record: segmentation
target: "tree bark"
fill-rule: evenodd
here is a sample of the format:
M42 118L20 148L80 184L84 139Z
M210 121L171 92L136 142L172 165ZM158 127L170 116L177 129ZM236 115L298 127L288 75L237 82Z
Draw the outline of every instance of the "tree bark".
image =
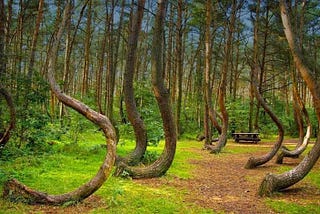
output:
M258 32L259 16L258 14L254 24L254 44L253 61L253 65L251 71L252 89L259 104L264 108L265 112L267 112L278 128L278 139L271 150L271 151L264 155L258 158L250 157L245 166L246 169L251 169L266 163L270 160L272 159L279 149L282 144L284 135L284 130L283 126L281 122L278 118L272 111L262 96L259 89L258 82L258 72L261 67L259 66L258 61L259 52L258 43ZM259 14L259 9L260 1L258 1L258 4L256 12Z
M280 190L285 189L293 185L301 180L307 175L319 158L320 154L320 134L318 137L312 149L298 165L292 169L286 172L279 175L271 174L267 174L261 184L259 188L258 194L261 196L270 196L275 192ZM320 87L315 80L314 76L309 68L305 63L298 46L295 42L295 37L292 30L285 0L280 0L280 6L282 22L284 27L284 32L286 37L297 68L308 87L313 98L315 110L319 125L320 119Z
M284 135L284 130L283 126L281 122L278 118L272 111L265 101L264 99L259 92L259 90L257 84L257 70L259 69L257 64L256 63L254 68L252 68L252 72L254 73L254 87L255 96L265 111L271 118L277 126L278 128L278 139L277 141L272 148L271 151L266 154L262 156L257 158L253 157L250 157L245 166L246 169L251 169L264 164L271 160L276 154L277 152L280 148L282 144Z
M177 11L178 11L177 17L177 21L176 26L177 24L176 35L176 66L177 74L176 72L177 78L177 93L175 117L175 122L177 134L178 138L179 137L181 133L181 127L180 120L181 114L182 94L183 63L183 23L182 25L183 17L183 10L184 4L182 0L178 0L178 7Z
M164 175L171 165L173 161L175 153L176 147L176 133L173 115L171 109L169 93L165 86L163 78L163 35L165 15L166 0L158 0L158 10L156 15L155 24L153 35L152 48L151 58L152 62L152 82L154 94L156 98L160 111L161 117L163 121L164 132L165 136L165 146L164 150L159 158L154 162L150 165L145 167L131 167L123 164L119 166L116 175L121 175L124 171L133 178L145 178L158 177Z
M4 82L4 76L6 72L6 62L5 47L6 37L5 30L6 18L4 1L2 0L0 0L0 81L1 83Z
M292 73L293 78L292 82L293 96L294 103L293 103L295 115L296 122L298 126L299 134L299 141L296 146L296 148L292 151L291 151L284 147L282 148L281 153L278 154L276 161L277 164L282 164L283 162L283 158L286 157L297 158L304 152L307 147L309 140L311 136L311 122L309 116L309 115L301 98L300 98L297 86L296 75L294 70ZM307 130L305 136L304 135L304 122L303 117L304 115L307 125Z
M52 195L42 192L35 191L14 179L8 181L4 184L3 193L3 197L15 201L21 201L32 204L40 204L61 205L67 203L73 203L78 202L88 197L101 187L110 174L115 160L116 144L116 136L114 128L108 118L94 111L84 104L77 100L63 93L56 82L54 77L55 65L59 41L61 40L62 35L66 22L67 17L70 16L70 4L68 3L64 11L63 19L57 34L54 38L52 47L49 52L48 56L49 60L48 69L48 77L50 84L52 90L61 102L77 111L91 121L99 126L105 134L107 146L107 154L104 161L96 175L91 180L84 184L74 191L59 195Z
M223 62L222 67L221 81L219 87L219 95L218 100L222 118L222 122L221 133L217 144L215 147L211 148L211 153L220 153L222 149L226 144L227 142L227 138L229 122L229 118L226 106L225 104L226 100L227 74L228 76L228 63L230 59L231 54L231 50L233 38L234 26L235 28L236 15L238 4L236 0L233 0L232 3L230 22L226 27L227 27L227 37L226 42L224 48L224 58Z
M135 165L141 161L146 150L147 146L147 132L143 121L137 109L134 93L134 88L133 84L134 74L136 62L137 56L136 58L137 47L143 16L144 10L145 0L139 0L138 3L136 14L133 18L132 21L128 43L126 65L125 69L123 87L124 97L128 118L133 127L135 135L136 141L136 145L133 151L126 157L117 159L117 161L124 162L129 165Z
M28 70L27 80L27 88L26 93L28 93L31 87L33 74L35 57L37 41L38 41L38 37L40 29L40 25L42 20L43 14L43 8L44 2L43 0L39 0L38 7L38 14L36 20L35 26L32 38L31 50L30 54ZM28 101L29 100L25 101L28 102Z
M9 140L10 139L10 135L15 126L16 122L16 113L15 109L11 96L5 89L0 86L0 93L5 99L9 108L8 109L10 113L10 122L8 126L5 130L4 133L1 133L2 130L0 130L0 150L4 147Z
M211 45L211 23L212 19L211 15L212 11L212 2L211 0L207 0L206 3L206 18L205 39L205 74L204 95L205 104L204 119L204 127L205 147L207 146L205 145L211 145L211 139L212 137L210 121L210 112L211 114L211 118L214 118L212 112L212 94L210 81L211 63L211 58L212 54Z
M297 158L304 152L308 145L311 134L311 127L310 124L307 128L307 131L303 140L301 143L295 150L291 151L284 147L282 147L281 151L282 152L278 154L276 161L277 164L281 164L283 163L283 159L284 157Z
M88 4L87 15L86 31L84 45L84 63L82 81L82 89L81 93L82 97L86 95L88 93L89 87L89 76L90 58L90 48L91 30L92 12L92 0L89 0Z

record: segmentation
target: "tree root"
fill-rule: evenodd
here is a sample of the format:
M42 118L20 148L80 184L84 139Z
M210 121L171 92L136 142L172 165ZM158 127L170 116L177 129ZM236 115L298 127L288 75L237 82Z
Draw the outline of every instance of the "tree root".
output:
M276 176L270 173L268 173L265 177L260 186L258 190L258 195L264 197L269 197L273 195L278 189L277 188L277 180Z

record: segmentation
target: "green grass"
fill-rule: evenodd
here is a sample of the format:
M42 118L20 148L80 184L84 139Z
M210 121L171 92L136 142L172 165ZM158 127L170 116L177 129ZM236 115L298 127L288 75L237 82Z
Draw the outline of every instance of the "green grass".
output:
M87 181L94 176L103 160L106 152L104 136L98 132L87 132L79 136L78 144L58 142L52 146L50 152L36 153L21 152L17 155L7 156L6 160L0 160L0 191L2 192L3 183L10 178L16 178L27 185L37 190L47 192L51 194L59 194L71 191ZM213 211L185 201L189 193L188 189L172 187L164 184L176 178L183 179L188 179L193 177L193 165L190 164L190 159L202 159L202 154L201 150L204 143L188 139L178 141L176 155L173 164L166 174L161 178L155 187L138 183L134 180L114 177L111 176L107 181L95 194L100 200L97 206L90 210L91 213L191 213L213 213ZM279 213L320 213L320 209L316 203L311 201L304 201L300 204L274 197L265 200L265 203L275 211ZM260 148L255 145L251 145L239 146L230 141L217 158L227 158L235 154L254 153L261 150L269 151L269 148ZM15 213L26 213L31 212L36 208L20 203L14 203L6 201L0 198L0 214ZM134 142L131 140L125 140L121 139L117 149L119 155L124 155L131 151L134 147ZM312 170L303 181L320 188L320 176L318 170ZM163 149L164 143L162 140L157 147L152 146L148 147L148 152L150 160L160 155ZM277 169L279 173L289 170L292 167L286 166L279 166ZM39 210L34 213L41 213Z
M0 191L2 192L3 183L10 178L16 178L31 188L51 194L61 194L73 190L94 176L104 158L106 151L101 145L105 143L104 137L98 133L85 133L79 137L79 143L66 144L59 142L52 146L52 152L35 155L31 154L27 154L19 157L8 157L7 160L0 160ZM126 213L211 213L213 212L190 203L185 202L185 196L188 190L178 189L164 185L156 188L152 188L146 185L138 184L134 180L112 177L110 177L104 185L95 193L103 202L104 206L95 208L90 212L95 213ZM192 167L188 160L202 157L187 150L188 148L200 146L198 142L183 141L178 143L176 155L173 165L167 173L162 179L172 179L176 177L183 179L192 178ZM25 213L33 209L33 207L20 203L13 203L0 199L0 214L5 213ZM134 142L130 141L124 141L118 147L118 153L123 155L132 150L134 146ZM163 149L164 142L160 142L159 147L149 147L147 151L160 155Z
M316 204L311 204L301 205L296 203L284 201L276 200L272 200L270 199L266 201L266 202L268 206L272 207L275 212L279 213L294 214L311 213L315 214L316 213L320 213L320 206Z

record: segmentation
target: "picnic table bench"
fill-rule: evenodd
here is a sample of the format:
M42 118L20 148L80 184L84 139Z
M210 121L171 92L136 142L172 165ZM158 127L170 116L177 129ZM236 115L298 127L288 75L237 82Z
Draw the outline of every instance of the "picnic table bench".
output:
M246 142L255 143L255 144L261 140L259 137L259 133L232 133L232 135L235 141L236 142L238 143L242 141L242 142Z

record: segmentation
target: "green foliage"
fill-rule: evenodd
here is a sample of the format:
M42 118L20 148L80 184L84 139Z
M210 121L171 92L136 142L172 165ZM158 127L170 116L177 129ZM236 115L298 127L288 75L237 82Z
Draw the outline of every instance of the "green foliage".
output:
M157 152L158 151L149 151L147 150L144 155L143 158L142 163L146 165L153 163L154 161L158 159L159 155Z
M164 136L163 130L162 121L156 99L155 99L151 89L151 85L145 82L139 82L135 87L135 99L138 110L143 120L147 130L147 139L149 144L152 145L157 146L160 140L162 140ZM128 124L123 124L119 125L120 131L120 137L130 139L136 139L135 138L132 126L129 122Z
M229 114L229 129L232 133L232 131L239 132L246 132L248 131L249 113L249 100L237 99L235 100L233 100L228 103L227 104L227 110Z

